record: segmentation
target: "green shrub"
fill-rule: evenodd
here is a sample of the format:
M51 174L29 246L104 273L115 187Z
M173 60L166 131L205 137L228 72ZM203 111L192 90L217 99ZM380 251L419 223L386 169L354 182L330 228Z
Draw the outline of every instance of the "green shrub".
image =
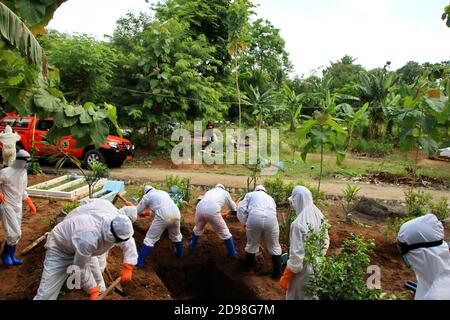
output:
M374 240L369 240L365 242L363 236L351 234L342 244L338 253L334 253L326 257L321 254L325 244L325 234L329 226L328 224L324 224L319 232L315 232L310 228L308 236L306 240L305 247L306 254L305 258L305 262L313 268L314 272L309 278L309 283L307 289L310 295L326 300L369 300L386 298L386 294L377 289L370 289L365 280L367 269L371 262L370 255L376 246Z
M63 205L63 211L68 214L69 213L73 210L80 206L80 205L79 201L74 201L72 202L68 202Z
M389 154L390 154L394 147L394 145L389 143L380 143L376 141L370 140L358 139L358 140L354 142L352 147L352 151L359 153L367 153L375 157L383 157Z
M447 218L450 214L450 210L448 207L448 199L445 197L440 198L439 202L433 204L433 198L431 193L421 190L415 190L411 188L405 191L404 190L406 205L406 211L407 215L404 217L387 218L386 221L387 224L383 233L386 238L391 234L395 236L397 235L402 224L417 217L422 216L429 213L433 213L441 221Z
M341 202L344 212L346 216L346 221L351 223L352 221L352 216L351 212L356 206L356 197L359 191L360 191L360 187L353 185L347 184L347 188L343 190L343 198Z
M450 216L450 210L448 202L448 198L442 196L437 204L431 204L431 212L436 215L439 220L444 220Z
M324 199L325 195L323 191L319 191L315 188L301 180L293 181L285 183L282 177L279 175L274 178L269 178L264 181L264 185L266 189L268 194L272 196L279 207L284 207L289 206L288 198L291 196L293 188L298 185L304 186L310 190L313 196L314 201L319 201Z
M42 170L37 158L35 157L31 157L31 161L28 163L27 170L27 174L30 175L37 175L42 174Z
M405 191L404 191L407 210L407 215L415 217L421 216L427 213L430 206L433 198L431 193L420 190L415 191L415 190L411 188Z
M192 192L190 186L190 178L182 178L178 176L174 175L168 175L165 179L165 186L167 190L176 203L180 207L184 206L184 201L189 201L192 197ZM173 192L172 187L177 186L177 192Z

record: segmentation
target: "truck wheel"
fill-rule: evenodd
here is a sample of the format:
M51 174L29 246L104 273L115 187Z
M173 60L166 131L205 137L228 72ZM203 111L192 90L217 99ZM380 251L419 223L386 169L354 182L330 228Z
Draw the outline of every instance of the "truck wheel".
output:
M91 164L100 162L101 163L105 163L105 159L103 155L100 151L93 149L95 150L90 150L87 152L86 153L84 157L84 161L85 165L89 167Z

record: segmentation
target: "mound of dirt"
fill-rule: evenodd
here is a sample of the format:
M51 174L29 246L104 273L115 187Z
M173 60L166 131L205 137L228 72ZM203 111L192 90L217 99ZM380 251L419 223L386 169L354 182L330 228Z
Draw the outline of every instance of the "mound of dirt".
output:
M421 175L421 176L414 178L411 173L406 176L399 174L394 174L387 172L375 172L369 174L363 175L363 180L364 180L373 184L379 184L381 183L397 185L405 185L417 187L431 187L446 188L450 186L450 182L448 180L442 179L433 178Z
M403 210L389 206L381 204L373 199L363 197L357 204L354 209L355 213L362 214L376 219L380 219L384 221L388 217L403 216L406 214Z

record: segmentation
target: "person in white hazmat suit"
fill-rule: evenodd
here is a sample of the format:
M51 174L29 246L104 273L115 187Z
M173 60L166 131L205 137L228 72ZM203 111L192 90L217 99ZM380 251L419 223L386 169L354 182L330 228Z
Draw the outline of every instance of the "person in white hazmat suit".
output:
M137 219L137 208L134 206L125 206L119 209L116 208L110 201L103 199L87 199L81 201L81 206L73 210L67 215L66 219L78 214L89 214L96 218L101 220L106 216L113 218L121 214L127 216L133 224ZM100 293L102 293L107 289L104 281L103 274L106 268L109 251L108 251L102 255L92 257L90 264L91 271L97 284L100 286ZM129 252L130 258L134 253L137 262L137 253L135 241L127 241L120 245L124 252ZM131 268L132 270L132 265L127 267ZM103 208L100 212L99 208Z
M314 272L310 265L304 263L305 251L305 241L309 231L310 227L316 232L319 232L325 220L324 216L320 210L314 205L312 194L308 188L301 186L295 186L289 199L298 217L291 223L290 232L290 242L289 257L286 268L280 281L280 285L286 292L286 300L310 300L315 298L308 295L307 291L308 277ZM329 246L329 235L326 231L326 243L321 254L325 255Z
M231 234L221 214L222 207L226 204L231 211L236 211L236 205L229 193L222 184L217 184L214 188L206 192L201 201L197 204L195 218L195 226L192 233L192 238L189 242L190 251L194 250L197 244L199 237L203 234L206 224L210 223L214 231L225 243L229 255L236 256L236 251Z
M404 223L400 228L397 238L397 245L405 263L409 267L414 271L417 279L417 287L415 295L415 300L450 300L450 260L449 245L444 239L444 227L434 214L427 214Z
M133 267L136 263L137 253L133 237L133 225L127 216L119 214L112 218L109 212L111 208L98 205L89 213L75 214L65 219L50 232L45 246L47 250L40 285L34 300L56 300L60 291L70 272L76 272L72 276L79 279L80 287L89 292L91 301L97 299L100 293L100 284L96 282L90 265L96 262L91 258L103 255L114 245L122 246L123 253L123 267L120 274L121 282L131 281ZM78 208L82 210L83 206Z
M12 128L8 125L7 125L2 133L0 133L0 142L3 144L2 151L3 164L6 168L6 166L10 166L15 159L16 155L16 143L21 140L21 138L19 134L15 132L13 132Z
M147 259L154 247L154 246L159 240L163 232L167 229L170 240L175 244L173 249L176 257L181 259L183 251L182 235L180 229L180 223L181 217L179 209L168 193L164 191L155 189L154 187L148 185L144 187L144 194L142 199L137 206L137 213L139 214L143 213L146 209L150 209L153 213L154 217L151 225L148 230L139 253L137 267L144 268L146 259Z
M19 150L11 166L0 170L0 212L4 229L6 234L6 242L1 255L3 263L8 266L22 264L23 262L15 257L15 253L17 244L21 238L22 206L23 200L29 207L32 215L36 214L36 208L31 200L28 196L26 191L27 185L27 164L31 158L30 154L24 150Z
M264 238L267 249L272 256L273 269L272 274L272 279L278 279L281 275L281 247L279 243L279 226L277 218L276 204L272 197L266 193L264 186L258 185L253 192L247 193L242 201L240 201L237 207L237 216L240 222L246 226L247 243L245 248L246 256L244 263L244 268L246 272L251 272L254 266L256 254L259 250L261 238Z

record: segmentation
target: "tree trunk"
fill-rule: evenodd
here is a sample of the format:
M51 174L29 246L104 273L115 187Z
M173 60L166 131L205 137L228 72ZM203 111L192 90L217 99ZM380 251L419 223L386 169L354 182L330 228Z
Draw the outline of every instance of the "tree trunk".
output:
M240 91L239 84L238 67L237 56L235 59L235 68L236 72L235 76L236 88L236 92L238 101L239 117L239 127L241 127L242 113L241 106Z
M320 169L319 177L318 188L318 192L320 192L321 182L322 175L323 169L323 143L321 146L321 152Z
M148 146L150 150L155 150L156 148L156 142L157 138L156 131L156 126L153 124L152 123L149 127L148 134Z
M290 125L290 130L289 128L290 132L296 131L295 130L295 121L293 116L291 116Z

